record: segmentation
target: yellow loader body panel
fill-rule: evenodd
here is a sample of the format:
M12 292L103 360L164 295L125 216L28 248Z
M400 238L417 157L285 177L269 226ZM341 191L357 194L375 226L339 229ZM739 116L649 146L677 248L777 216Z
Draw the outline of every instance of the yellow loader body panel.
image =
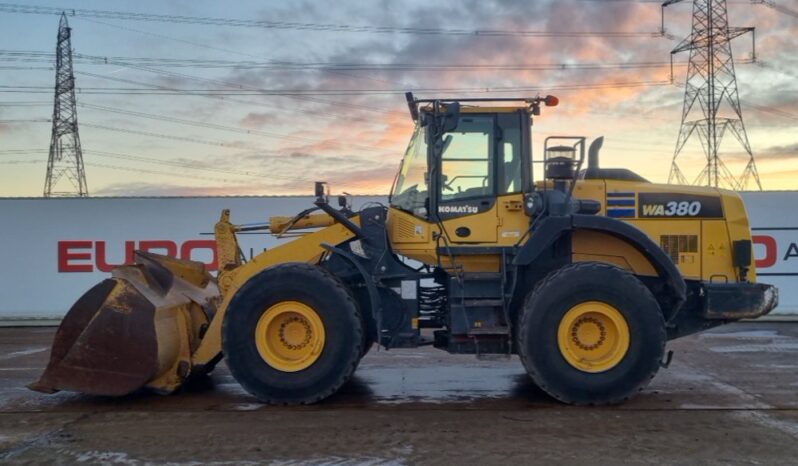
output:
M597 215L612 216L619 211L623 220L639 228L663 247L686 278L700 280L720 280L737 283L741 278L731 259L733 240L751 240L750 227L744 205L738 193L717 189L610 180L582 180L575 183L574 198L601 200L601 209ZM389 211L388 225L390 238L397 253L427 264L441 263L451 268L451 262L447 255L438 255L438 247L447 244L466 247L521 245L534 239L530 236L524 238L531 219L523 210L523 195L498 196L496 203L486 212L442 221L447 236L442 235L440 227L436 224L394 208ZM583 231L575 233L573 241L573 258L574 262L595 261L610 263L642 275L656 275L653 266L641 253L624 241L603 233ZM710 212L711 217L692 218L687 210L683 216L678 216L680 205L672 207L644 202L649 194L659 196L673 194L706 198L718 205L718 212ZM468 272L497 272L499 268L499 256L459 256L456 263ZM468 228L473 232L466 241L457 238L454 233L460 227ZM622 209L610 206L614 200L618 202L617 192L624 194ZM745 278L752 282L756 282L756 271L752 264ZM672 217L667 215L670 208L674 209ZM681 208L691 209L689 203Z
M317 263L323 254L327 252L323 245L338 245L354 237L351 231L339 224L335 224L263 252L248 262L233 271L230 286L226 291L218 308L216 317L211 324L205 337L191 360L194 365L207 365L221 353L221 329L225 313L236 291L255 275L268 268L281 263L296 262ZM360 222L356 217L354 223Z

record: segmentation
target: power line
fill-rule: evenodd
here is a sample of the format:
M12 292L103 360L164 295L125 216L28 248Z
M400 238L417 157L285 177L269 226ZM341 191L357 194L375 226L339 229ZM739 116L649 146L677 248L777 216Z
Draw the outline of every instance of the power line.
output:
M386 89L229 89L181 89L177 91L145 88L130 88L86 87L76 88L76 91L82 94L147 95L236 95L253 96L264 95L287 96L317 96L401 95L409 91L416 93L469 93L473 94L535 92L541 92L561 90L576 90L607 89L637 87L666 86L672 83L668 80L638 81L599 83L575 83L550 86L541 86L531 87L521 86L489 87L433 88ZM33 94L47 92L48 86L0 86L0 92L13 93L29 93Z
M657 62L575 63L571 62L551 63L490 64L457 63L447 64L435 63L431 64L419 63L357 63L335 62L298 62L246 61L187 58L104 56L75 54L74 57L86 64L142 65L146 66L206 68L229 68L304 71L334 70L361 71L481 71L489 70L506 71L588 70L657 68L670 66L672 62ZM38 52L0 50L0 60L13 59L23 56L29 56L33 60L49 62L54 58L54 54ZM673 63L674 66L687 66L688 62Z
M199 163L180 161L155 159L155 158L95 150L84 150L85 154L97 156L139 162L148 163L184 169L250 177L262 180L278 179L288 181L308 182L316 180L311 178L269 173L265 173L243 170L228 169L220 167L209 166ZM130 167L115 166L92 162L85 165L90 166L154 174L158 174L188 178L230 182L235 180L205 177L187 174L183 172L177 173ZM0 156L9 155L46 154L47 150L37 149L13 149L11 150L0 150ZM12 160L10 161L0 161L0 164L8 165L32 163L43 163L43 160ZM271 155L275 153L264 153Z
M319 143L324 141L314 138L309 138L301 136L296 136L228 126L205 122L190 120L162 115L152 114L97 105L82 103L77 104L81 107L130 116L185 125L238 133L272 138L289 140L298 142L311 143ZM361 150L374 151L373 147L356 144L347 144L347 147L352 147Z
M657 4L662 5L663 3L676 2L680 2L684 0L578 0L583 2L610 3L608 2L641 3ZM726 2L729 4L752 4L757 0L730 0Z
M230 86L239 89L258 89L247 84L206 78L180 73L121 62L115 62L111 59L110 63L120 66L128 68L171 77L182 78L202 82L206 82L226 86ZM343 102L331 101L315 97L295 95L279 95L276 97L283 97L295 100L300 100L331 105L333 105L338 108L350 108L380 113L386 113L371 106L364 106L353 104L349 102ZM197 46L215 49L246 56L254 56L252 55L218 48L183 40L173 38L157 34L157 36L170 40L174 40L180 42L185 42ZM334 71L324 71L349 77L356 77L358 76ZM143 31L132 29L130 30L144 34L150 34ZM344 115L339 113L338 116L348 118L350 115ZM42 52L33 51L34 54L41 54ZM99 57L106 61L109 61L105 57ZM329 114L336 115L336 113L326 112Z
M258 58L259 57L236 50L227 49L168 36L118 25L111 24L95 20L85 19L85 21L91 22L119 29L157 37L164 39L208 49L222 51L228 54ZM317 97L288 95L278 97L322 103L339 107L344 107L355 108L356 106L349 102L336 102ZM328 73L351 77L362 80L362 76L358 74L349 74L338 71L324 70ZM374 111L372 106L358 106L363 109ZM196 77L191 77L188 75L182 75L190 79L199 79ZM251 87L237 83L232 84L243 87ZM407 87L402 84L396 83L401 87ZM146 70L152 72L158 72L154 70ZM385 81L383 80L371 79L377 81Z
M116 108L104 106L81 103L79 106L92 109L135 117L199 127L233 132L241 134L248 134L268 137L273 138L282 138L295 140L299 140L303 142L320 142L315 139L270 133L261 131L227 126L204 122L189 120L161 115L152 114Z
M75 72L78 74L95 78L112 81L145 86L152 89L158 89L177 92L182 94L184 91L178 88L122 78L85 72ZM340 113L316 110L308 110L297 108L290 108L291 111L317 116L339 119L343 117L358 122L361 118L355 118ZM207 95L187 94L190 95L214 99L226 102L232 102L265 107L274 110L276 105L260 102L256 102L251 100L233 99L223 96ZM350 107L354 109L389 115L401 113L394 111L386 111L366 106L350 105L343 104L342 107ZM306 99L310 101L315 99Z
M200 16L168 15L119 11L111 10L79 9L16 4L12 3L0 3L0 12L45 15L58 15L67 10L71 16L122 20L223 26L308 31L394 34L437 35L488 37L588 37L635 38L661 38L663 33L657 32L593 31L548 31L441 28L402 27L298 22L254 20Z
M46 153L49 151L46 149L5 149L0 151L0 155L8 155L27 154L31 154Z
M173 173L161 171L131 167L125 167L105 164L91 163L84 163L85 166L118 170L135 172L140 173L173 176L183 178L196 179L200 180L220 182L230 182L230 180L218 178L214 178L181 173ZM40 164L48 162L45 160L13 160L9 161L0 161L0 165Z
M185 137L153 132L114 127L89 123L81 123L81 126L110 131L143 136L180 141L213 146L231 148L240 148L237 144L225 142L204 139ZM375 156L384 156L389 154L374 153ZM270 174L269 176L275 176Z
M784 6L776 3L770 0L750 0L750 2L754 4L763 5L780 13L797 18L798 18L798 10L794 10Z
M343 117L352 122L371 121L371 118L363 117L357 117L319 110L308 110L300 108L292 108L291 111L297 113L310 115L316 118L325 118L335 120L339 120ZM227 96L203 95L190 94L190 96L200 97L228 103L237 103L252 106L264 107L273 111L276 108L281 108L269 103L259 102L251 100L245 100ZM150 88L167 90L180 91L179 89L155 84L109 76L83 72L75 72L78 74L96 78L146 86ZM374 108L373 112L387 115L400 114L400 112L390 111L384 111Z
M776 72L785 76L792 77L790 78L798 79L798 74L791 73L785 70L776 67L766 62L761 61L757 61L757 65L762 68L768 69Z
M81 126L110 131L159 138L208 145L220 147L235 147L235 145L230 143L193 138L157 133L113 127L102 125L87 123L81 123Z
M5 165L31 164L46 163L46 160L13 160L11 161L0 161L0 164Z
M793 114L779 109L767 106L746 103L746 106L754 109L761 112L770 114L793 120L798 121L798 115Z
M193 163L185 161L165 160L148 157L97 150L84 150L85 154L124 160L154 164L186 169L212 172L260 178L265 178L274 177L274 174L268 174L242 170L228 169L220 167L208 166L198 162ZM46 154L49 151L41 149L13 149L11 150L0 150L0 156L8 155ZM286 177L289 179L294 179L294 177ZM266 153L271 155L274 153Z
M48 106L52 105L52 102L23 101L11 101L9 102L0 102L0 107L20 107L41 106Z
M316 139L297 136L290 136L256 130L251 130L214 124L203 122L199 122L158 115L147 114L139 112L133 112L109 107L97 106L93 106L89 104L80 104L84 107L134 116L182 124L235 132L245 134L251 134L274 138L293 140L303 142L318 143L323 141ZM350 147L357 147L363 150L373 151L372 147L349 144ZM150 135L156 137L168 137L175 140L177 136L162 135L154 136L155 133L147 133L146 135ZM226 143L213 142L213 144L224 146ZM112 130L120 131L121 129L117 128ZM107 126L101 129L109 129ZM192 140L196 143L200 140ZM381 112L385 114L390 112ZM98 77L101 75L93 75Z
M131 161L155 164L180 168L218 173L232 175L243 176L265 180L274 179L302 181L315 181L311 178L275 173L267 173L245 170L240 170L206 165L198 162L194 163L184 161L164 160L141 156L104 151L94 150L84 151L91 155ZM275 152L258 152L261 154L271 156L278 156L282 155Z
M222 178L205 177L205 176L180 173L165 172L163 171L139 168L113 165L91 162L85 164L90 167L102 168L148 174L153 174L171 176L182 178L186 178L227 183L234 181Z
M199 164L162 160L145 157L94 150L84 150L84 153L104 157L156 164L185 169L207 171L228 174L242 175L254 177L267 177L267 175L233 170L227 170L220 168L203 166ZM92 163L86 165L95 166L102 166L106 168L111 168L138 171L146 170L145 173L153 173L166 174L175 176L205 179L220 180L215 178L199 177L192 175L187 175L183 172L179 173L160 172L132 167L124 167L104 165L100 165ZM27 149L18 149L16 150L4 150L0 151L0 155L46 154L47 150ZM33 163L42 163L42 160L24 161L16 160L0 162L4 164Z
M267 178L273 176L272 174L261 173L242 170L229 169L213 166L209 166L199 163L194 163L182 161L164 160L141 156L96 150L87 150L86 153L99 156L131 161L155 164L179 168L220 173L259 178Z
M104 164L91 162L83 164L84 166L134 172L138 173L162 175L178 177L182 179L184 178L227 183L232 182L232 180L194 175L182 173L175 173L155 170ZM0 165L13 165L46 163L46 160L13 160L9 161L0 161Z
M0 66L0 70L7 71L34 71L49 70L51 71L55 68L51 67L46 67L24 66Z
M178 43L185 44L209 50L220 51L228 55L235 55L259 59L263 59L263 57L241 51L210 45L175 37L149 31L145 31L138 29L117 24L113 24L101 21L88 19L83 18L83 21L108 27L120 30L158 38L158 39L167 40ZM354 75L341 72L331 71L327 73L361 80L365 80L378 82L391 83L391 81L369 77L361 74Z
M38 119L8 119L0 120L0 124L12 124L33 123L50 123L51 121L50 119L40 118Z
M323 99L314 99L309 96L330 95L387 95L402 94L410 89L405 88L389 90L364 90L360 91L340 90L261 90L254 87L241 84L198 77L181 73L170 72L119 61L114 58L100 57L94 57L103 62L109 62L122 66L154 73L206 82L235 86L246 86L244 91L239 89L234 92L227 90L219 90L213 91L213 95L250 95L254 94L285 97L302 98L306 100L315 100L338 107L348 107L370 111L376 111L372 106L360 106L349 103L324 101ZM545 88L541 87L531 88L516 87L500 88L462 88L442 89L411 89L416 92L450 92L473 93L557 90L588 89L598 89L607 88L605 84L592 85L578 84L570 84ZM648 68L664 66L670 63L662 62L642 62L640 63L598 64L594 63L580 64L569 64L565 63L528 65L528 68L549 69L562 69L570 67L577 69L624 68ZM614 85L608 87L639 87L643 85L663 85L663 82L633 82ZM180 95L196 95L204 92L186 89L172 90ZM120 93L149 94L144 90L120 89ZM108 91L95 90L83 87L81 93L108 93ZM170 94L169 90L163 89L152 93L159 94ZM461 67L470 66L460 64L453 67ZM9 51L13 53L25 53L22 51Z
M258 88L244 83L233 82L200 77L183 73L161 70L160 69L122 63L117 63L117 65L133 69L166 76L179 78L231 87L238 89L258 90ZM343 102L331 101L307 96L297 95L277 95L280 97L286 97L295 100L300 100L326 104L341 108L350 108L380 112L368 106L361 106L347 102ZM341 117L348 117L348 115L337 114Z

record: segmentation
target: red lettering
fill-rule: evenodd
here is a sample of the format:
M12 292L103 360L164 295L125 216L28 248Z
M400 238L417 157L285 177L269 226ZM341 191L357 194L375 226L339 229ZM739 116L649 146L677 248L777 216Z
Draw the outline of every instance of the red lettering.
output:
M167 240L148 240L146 241L140 241L138 249L147 252L151 252L153 249L162 250L157 253L164 255L177 258L177 246L175 242Z
M58 241L58 271L61 273L84 272L93 272L93 267L91 263L76 264L74 261L84 261L91 260L91 252L71 252L76 249L92 250L92 241Z
M107 262L106 251L106 241L95 241L95 262L98 270L105 272L111 272L113 268L123 264L110 264ZM125 241L125 257L124 264L131 264L134 262L134 257L135 243L132 241Z
M212 259L210 263L205 263L206 269L210 271L214 271L218 269L218 260L216 246L216 242L213 240L189 240L182 244L181 249L181 258L187 260L193 260L191 255L194 250L203 249L209 249L212 253Z
M754 244L762 244L765 248L765 257L761 259L756 259L755 264L757 268L766 268L771 267L776 264L777 258L777 245L776 241L772 236L766 235L755 235L751 237Z
M212 253L210 262L202 262L208 270L213 271L218 269L218 259L215 240L190 240L183 243L178 248L178 243L168 240L147 240L139 242L129 241L124 241L124 264L109 263L107 241L59 241L57 245L58 251L58 271L62 273L81 272L94 272L96 267L96 271L111 272L115 267L135 263L135 250L160 253L167 256L189 260L193 260L192 255L199 250L208 250Z

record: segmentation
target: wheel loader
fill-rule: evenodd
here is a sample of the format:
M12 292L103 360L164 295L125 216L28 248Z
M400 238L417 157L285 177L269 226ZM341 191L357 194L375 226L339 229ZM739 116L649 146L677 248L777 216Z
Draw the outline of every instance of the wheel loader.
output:
M69 311L55 336L49 365L32 389L49 393L61 390L119 396L144 388L170 394L192 379L210 373L223 356L234 378L257 399L268 404L311 404L329 397L351 378L364 354L375 344L388 350L429 345L454 354L517 355L533 382L553 398L572 405L618 404L640 391L670 359L665 350L667 341L737 320L764 316L778 304L776 288L757 282L748 217L739 194L719 189L655 184L626 169L601 169L598 156L604 138L597 138L587 147L586 137L552 137L545 139L542 157L532 158L531 128L542 107L558 105L557 97L466 99L419 99L407 94L409 110L416 125L392 187L388 205L370 204L354 211L345 197L331 204L328 185L316 183L314 206L291 217L272 217L267 225L235 226L226 210L215 227L219 272L213 277L201 263L138 251L133 264L117 267L110 277L84 294ZM246 261L235 235L256 230L293 238Z

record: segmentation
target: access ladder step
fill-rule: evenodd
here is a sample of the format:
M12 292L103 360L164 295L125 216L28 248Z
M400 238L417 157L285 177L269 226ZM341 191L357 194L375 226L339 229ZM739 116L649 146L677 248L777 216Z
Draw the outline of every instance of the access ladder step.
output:
M480 281L484 280L495 281L501 281L503 274L494 272L469 272L461 274L464 281Z
M464 307L503 307L504 303L503 299L466 299L462 302Z
M473 328L468 331L468 336L494 335L510 335L509 327L505 326L496 326L494 327L485 327Z

